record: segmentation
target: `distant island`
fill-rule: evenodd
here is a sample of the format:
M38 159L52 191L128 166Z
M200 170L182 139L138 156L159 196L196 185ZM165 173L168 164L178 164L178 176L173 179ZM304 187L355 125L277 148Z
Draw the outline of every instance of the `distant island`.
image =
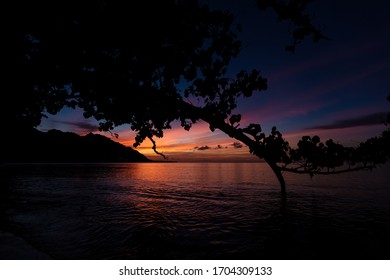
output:
M2 162L32 162L43 163L90 162L152 162L149 159L137 151L112 140L102 135L90 133L84 136L69 132L64 132L54 129L47 132L44 132L34 129L26 132L9 135L2 144Z

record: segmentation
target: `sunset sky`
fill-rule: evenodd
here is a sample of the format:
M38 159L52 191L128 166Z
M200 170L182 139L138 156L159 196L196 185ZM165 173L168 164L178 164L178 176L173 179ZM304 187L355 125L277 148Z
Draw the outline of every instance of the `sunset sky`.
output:
M268 80L268 90L257 94L250 98L239 100L238 107L235 112L242 114L241 127L251 123L260 123L264 132L269 133L272 126L276 126L293 147L303 135L318 135L324 140L331 138L343 144L354 146L366 138L378 135L385 127L382 122L390 107L386 99L390 91L390 1L315 1L309 5L314 22L331 40L314 44L309 40L299 45L294 54L284 52L284 46L290 42L287 32L289 26L285 23L278 23L275 15L270 11L265 13L257 10L254 0L228 1L202 0L212 7L225 7L235 14L237 23L241 23L243 31L240 36L242 43L241 54L231 64L230 75L242 69L250 70L254 68L259 69ZM256 160L247 149L219 131L211 132L207 124L199 122L188 133L177 124L165 134L164 138L157 140L158 149L166 154L170 160L190 161L199 160L219 161ZM44 119L39 129L45 131L55 128L64 131L72 131L82 135L92 132L98 134L97 123L94 119L83 119L81 110L64 109L57 115ZM128 126L117 127L113 132L118 133L119 139L111 138L130 147L134 141L134 134ZM155 159L150 143L146 142L136 149L149 157ZM103 134L111 137L109 133Z

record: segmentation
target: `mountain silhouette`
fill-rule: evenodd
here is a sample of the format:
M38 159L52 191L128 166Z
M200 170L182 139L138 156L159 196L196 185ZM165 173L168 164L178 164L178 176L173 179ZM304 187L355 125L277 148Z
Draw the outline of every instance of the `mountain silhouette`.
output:
M2 162L95 162L147 162L151 161L137 151L112 140L102 135L90 133L84 136L69 132L64 132L54 129L47 132L43 132L33 129L28 132L24 131L23 134L7 136L3 147Z

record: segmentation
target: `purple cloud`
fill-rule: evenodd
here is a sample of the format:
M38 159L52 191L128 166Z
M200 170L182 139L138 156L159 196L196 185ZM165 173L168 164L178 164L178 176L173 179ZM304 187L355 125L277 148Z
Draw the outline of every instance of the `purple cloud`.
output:
M324 130L333 129L346 128L364 126L371 126L375 125L384 124L385 123L388 112L378 112L380 113L375 113L359 117L348 119L339 120L327 125L322 125L310 127L307 128L309 129L319 129Z

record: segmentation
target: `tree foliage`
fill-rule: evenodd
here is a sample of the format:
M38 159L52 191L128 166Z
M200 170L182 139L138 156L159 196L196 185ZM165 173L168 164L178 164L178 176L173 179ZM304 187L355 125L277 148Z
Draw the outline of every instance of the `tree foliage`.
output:
M303 41L307 37L311 37L313 42L317 42L323 39L330 39L326 36L317 28L311 23L311 18L309 14L305 12L307 5L313 0L290 0L286 1L280 0L257 0L257 5L261 11L262 10L273 9L277 14L280 21L290 21L290 31L293 36L290 44L286 46L286 51L294 52L297 45Z
M239 28L234 23L232 14L226 11L212 10L195 0L140 1L96 0L79 1L73 0L33 1L23 3L13 1L7 4L7 11L12 19L11 25L18 27L5 33L9 57L9 89L2 110L8 112L9 128L38 125L45 112L55 114L64 106L84 108L84 117L93 117L99 121L101 130L108 131L121 124L129 124L136 133L134 147L139 146L146 138L153 142L153 148L157 153L155 138L163 137L165 130L171 128L172 122L179 121L184 129L189 130L193 124L200 120L208 122L212 131L219 129L248 146L251 153L265 160L274 171L280 182L284 187L283 170L310 174L321 173L324 168L329 170L343 165L346 161L351 165L362 162L364 166L378 164L388 158L388 150L373 151L379 141L388 141L388 132L380 138L373 138L352 151L330 140L323 144L318 137L303 137L297 148L292 150L275 127L267 136L258 124L251 124L245 128L239 128L241 115L232 114L240 97L249 97L253 94L267 89L267 81L257 69L247 71L243 70L232 76L226 75L230 61L238 55L241 43L238 39ZM291 21L292 44L286 48L292 51L300 41L309 36L315 41L326 38L318 29L311 25L310 18L305 12L308 0L257 0L258 7L263 10L270 8L276 12L281 20ZM287 167L292 164L299 164L294 167Z

